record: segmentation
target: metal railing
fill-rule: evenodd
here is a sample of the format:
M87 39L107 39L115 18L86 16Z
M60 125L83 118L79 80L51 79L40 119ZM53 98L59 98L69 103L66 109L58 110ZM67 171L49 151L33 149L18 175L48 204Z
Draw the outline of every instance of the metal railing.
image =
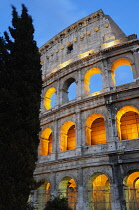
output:
M76 210L77 196L77 188L73 187L70 187L66 189L62 189L58 190L58 194L62 199L62 197L66 197L68 200L68 205L73 209L71 210Z
M51 191L52 190L49 190L39 189L37 193L37 205L38 203L37 207L38 205L38 210L44 210L46 204L49 199L50 201Z
M124 192L126 203L126 209L129 210L139 210L139 189L135 189L126 187L124 188Z
M111 210L111 200L110 191L109 189L105 189L101 188L101 189L94 190L92 189L88 189L88 202L89 210Z

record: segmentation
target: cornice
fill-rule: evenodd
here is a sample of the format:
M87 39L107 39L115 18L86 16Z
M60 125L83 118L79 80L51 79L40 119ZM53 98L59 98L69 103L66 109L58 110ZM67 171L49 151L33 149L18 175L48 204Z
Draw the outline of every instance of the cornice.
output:
M126 47L129 47L136 44L139 45L139 41L138 39L134 39L136 40L133 40L118 44L102 50L100 46L97 51L97 49L94 49L98 52L92 52L88 54L89 55L85 57L75 61L69 64L62 68L61 68L54 72L49 72L49 75L44 79L43 80L43 86L46 86L46 81L52 78L57 77L55 78L59 77L59 73L60 75L63 71L65 76L73 71L72 68L76 66L76 72L79 69L83 68L89 65L92 65L105 59L114 56L116 56L112 54L112 53L121 49L120 54L127 52L131 51L132 52L133 50ZM84 63L89 61L91 61L91 63L90 64L86 64ZM127 48L126 52L125 49L125 48ZM70 70L70 72L67 71ZM138 47L136 50L137 51ZM123 51L124 49L124 52ZM119 55L119 52L118 53Z

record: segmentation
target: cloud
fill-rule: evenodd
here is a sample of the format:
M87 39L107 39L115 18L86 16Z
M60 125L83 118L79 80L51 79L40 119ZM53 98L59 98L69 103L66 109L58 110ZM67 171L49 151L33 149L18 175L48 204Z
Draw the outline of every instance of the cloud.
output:
M59 2L60 5L66 10L70 11L71 10L72 11L78 8L77 7L74 2L73 4L73 1L67 0L60 0L55 2Z

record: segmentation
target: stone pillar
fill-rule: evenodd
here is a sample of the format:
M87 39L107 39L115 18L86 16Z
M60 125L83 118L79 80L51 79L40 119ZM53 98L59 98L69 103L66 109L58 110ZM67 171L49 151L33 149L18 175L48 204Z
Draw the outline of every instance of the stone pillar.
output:
M67 138L69 136L65 133L60 133L60 151L66 151L67 149Z
M108 64L108 61L107 60L103 60L102 62L102 66L103 78L103 87L104 91L110 91L110 87L113 87L112 74L112 72Z
M84 84L82 84L81 71L79 70L77 74L78 74L77 79L78 79L76 83L76 96L77 100L81 100L82 94L82 89L84 88Z
M53 121L53 126L54 124L53 128L54 132L53 133L53 152L55 155L55 159L57 159L57 155L59 151L59 137L58 124L58 120L57 119Z
M33 190L33 193L31 190L31 194L32 193L30 202L33 204L34 210L37 210L38 208L38 202L37 198L38 188L37 190Z
M91 146L91 133L92 129L86 126L86 130L85 128L86 132L86 138L85 142L86 142L88 146Z
M118 186L119 187L117 184L111 183L110 187L111 189L111 204L112 210L124 210L122 207L122 206L120 202L119 195L120 197L119 192Z
M60 84L59 79L57 79L57 83L56 94L56 107L57 109L60 105L61 104L60 97L61 92L60 91Z
M114 157L112 156L114 155L110 156L109 157L110 164L111 163L115 162L115 164L112 164L112 175L113 179L110 185L111 189L111 202L112 210L126 210L126 204L124 195L123 182L123 181L121 177L123 177L122 172L122 170L119 163L118 164L118 159L119 159L118 155Z
M138 72L139 66L139 48L135 49L133 49L132 52L133 52L134 62L135 66L132 66L133 76L135 80L139 80L139 70Z
M82 124L81 117L81 113L82 112L78 111L76 113L76 147L78 151L76 151L78 155L81 155L82 149L83 140L82 137Z
M56 196L57 198L58 193L56 183L56 174L54 171L51 175L51 181L52 179L51 188L51 199L55 198Z
M107 110L107 123L106 130L107 138L107 142L114 142L118 141L118 137L116 125L115 114L115 110L111 110L113 109L112 105L111 105L109 100L111 99L109 98L105 98L105 102Z
M77 202L76 209L80 210L84 210L84 198L83 200L84 196L84 192L83 181L83 171L81 167L79 170L78 168L78 177L79 175L78 182L78 187L77 192L78 190L77 195Z

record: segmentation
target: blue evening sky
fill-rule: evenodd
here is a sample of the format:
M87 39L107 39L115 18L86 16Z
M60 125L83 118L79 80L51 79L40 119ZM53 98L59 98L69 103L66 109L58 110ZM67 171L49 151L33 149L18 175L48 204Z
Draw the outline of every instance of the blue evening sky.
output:
M11 6L12 4L16 7L19 15L21 11L21 4L24 3L28 9L31 16L32 16L35 29L35 39L37 42L39 48L46 42L58 33L67 27L71 24L84 17L102 8L105 14L110 15L113 19L121 28L127 35L136 33L139 37L139 0L98 0L39 0L0 0L0 35L2 35L3 31L7 30L8 26L11 25Z

